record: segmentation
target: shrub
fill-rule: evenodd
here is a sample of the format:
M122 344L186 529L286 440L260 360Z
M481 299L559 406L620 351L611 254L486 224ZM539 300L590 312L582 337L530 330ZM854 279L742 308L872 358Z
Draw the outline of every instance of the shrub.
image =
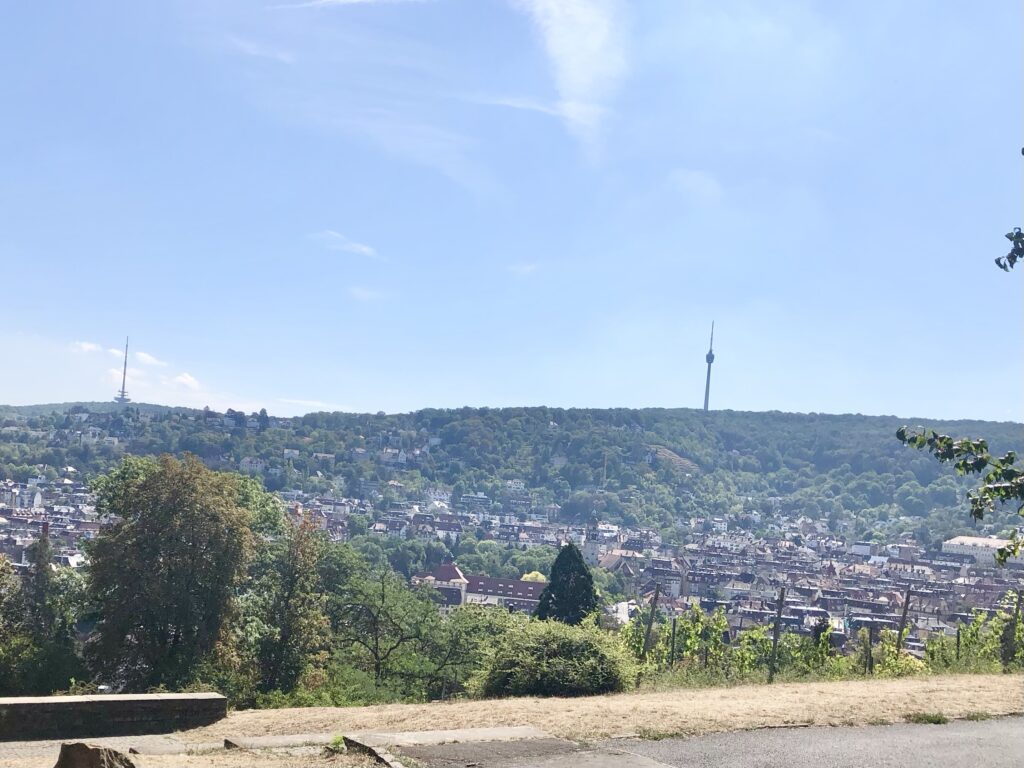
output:
M634 667L615 638L598 629L592 621L578 627L554 621L532 620L518 631L510 632L500 639L471 684L472 693L485 697L530 696L578 696L602 694L624 690L633 679Z
M939 725L949 723L949 718L940 712L916 712L907 714L904 719L909 723L918 724L932 724Z
M344 754L348 751L344 740L344 736L340 735L335 735L330 742L330 743L325 746L323 752L324 756L331 757Z
M882 677L903 677L929 673L929 668L924 662L914 657L904 650L897 651L896 647L897 633L886 629L882 634L879 650L879 663L876 671Z
M301 680L299 685L291 692L273 691L256 694L254 707L269 709L299 707L333 707L356 706L398 702L406 698L401 691L375 686L372 676L363 671L338 661L332 661L325 670Z

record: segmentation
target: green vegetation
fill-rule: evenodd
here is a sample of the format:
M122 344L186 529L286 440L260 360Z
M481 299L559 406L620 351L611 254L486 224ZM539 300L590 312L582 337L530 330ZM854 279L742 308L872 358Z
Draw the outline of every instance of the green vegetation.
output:
M918 712L907 714L904 718L907 722L915 724L932 724L939 725L949 723L949 718L940 712Z
M912 431L902 426L897 432L897 438L905 444L918 449L925 449L943 463L953 463L958 475L982 474L982 482L979 488L968 492L971 516L979 521L990 515L1003 505L1017 504L1016 513L1024 517L1024 471L1014 465L1017 457L1015 451L1009 451L998 457L989 452L988 441L981 439L955 439L932 430ZM1009 545L998 550L996 559L1003 564L1011 557L1020 553L1024 545L1015 528Z
M355 546L332 542L307 520L289 521L280 503L251 479L210 470L193 457L129 458L95 483L100 510L117 518L90 546L91 562L83 577L72 569L46 567L48 540L42 538L27 578L19 579L6 561L0 561L0 694L93 690L100 683L122 691L218 689L237 707L362 704L451 698L455 696L580 695L620 690L633 686L700 686L765 681L772 643L765 627L750 628L730 640L725 614L694 609L677 618L674 648L670 619L659 611L642 611L623 628L597 624L599 603L589 571L575 547L566 547L548 568L548 620L468 605L442 616L433 589L411 587L388 566L364 557ZM897 648L895 633L882 631L879 643L869 643L866 632L855 638L847 656L835 653L826 623L809 635L783 633L778 648L778 679L841 679L872 673L887 677L941 673L1024 669L1024 628L1016 595L1008 594L993 618L981 613L961 628L959 639L930 637L924 662Z
M336 735L332 739L324 748L324 754L327 756L334 756L344 754L348 751L344 740L344 736L340 735Z
M566 625L556 621L534 621L522 625L517 632L505 634L486 658L482 669L472 685L473 693L485 697L528 696L582 696L624 691L633 680L632 664L614 637L601 630L592 622L579 626Z
M117 687L180 686L189 680L200 660L214 648L232 609L234 591L242 580L253 542L247 511L239 503L239 478L210 471L193 456L180 461L166 455L158 460L131 457L96 483L97 509L101 514L116 516L117 522L90 546L89 596L100 616L87 651L93 666Z
M1007 273L1016 266L1017 261L1024 260L1024 234L1021 228L1017 227L1005 235L1006 239L1010 241L1011 245L1011 249L1005 256L996 258L995 262L998 267Z
M993 718L992 714L985 712L977 711L979 712L973 712L966 714L962 719L975 722L988 720Z
M982 522L968 519L961 508L968 481L949 475L927 457L899 450L890 437L900 425L898 418L842 415L722 412L708 413L684 409L574 409L532 408L429 410L393 415L320 413L284 420L242 414L109 404L91 404L66 407L0 408L0 474L21 480L40 473L51 477L68 464L89 475L111 470L120 460L122 449L140 456L194 452L211 468L238 471L246 457L254 461L252 472L271 490L294 488L372 499L377 510L435 487L450 491L455 499L475 490L504 505L517 500L505 482L521 479L535 508L558 503L562 519L581 523L597 517L613 522L654 527L670 542L682 539L679 520L710 515L730 516L735 525L763 533L777 514L809 516L849 539L888 541L907 531L928 547L956 534L1006 533L1016 519L1011 510L997 509ZM995 455L1024 443L1024 428L1019 423L934 422L939 433L986 434ZM84 442L81 434L92 426L119 440L118 446ZM493 564L476 570L492 573Z
M1020 606L1015 595L1011 592L1003 597L1000 610L991 618L980 612L976 613L972 621L960 626L959 640L950 637L936 636L927 641L925 661L929 669L938 672L991 672L1024 669L1024 622L1020 616Z
M83 582L80 575L69 568L54 569L50 567L50 542L45 536L32 547L32 563L28 576L22 584L8 560L0 557L0 691L41 694L65 687L77 677L87 677L87 672L76 647L75 624L85 605Z
M598 598L591 573L577 547L572 542L561 548L552 566L549 580L540 597L536 615L539 619L550 619L577 626L586 618L596 613L599 607Z
M1024 516L1024 471L1015 466L1017 456L1014 450L1008 450L1000 456L990 452L988 439L955 439L936 430L920 428L914 431L902 425L896 432L897 439L904 444L930 453L942 463L952 463L959 475L981 475L981 486L967 493L972 518L978 522L1009 505L1015 505L1018 516ZM995 259L996 266L1008 273L1024 255L1024 234L1018 226L1004 236L1011 242L1011 249L1006 256ZM1013 528L1008 546L1000 548L996 556L997 562L1004 565L1010 557L1020 554L1024 547L1024 540L1019 537L1017 528ZM1019 439L1014 448L1021 445Z

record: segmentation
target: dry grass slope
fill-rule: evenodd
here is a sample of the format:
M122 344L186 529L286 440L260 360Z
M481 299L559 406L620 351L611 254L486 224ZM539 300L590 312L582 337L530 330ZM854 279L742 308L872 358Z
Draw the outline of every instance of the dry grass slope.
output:
M559 736L583 741L618 736L700 735L724 731L784 726L881 724L939 717L973 720L1024 712L1024 675L968 675L825 683L801 683L639 693L575 699L517 699L353 708L320 708L234 712L222 722L179 735L188 742L216 741L225 737L390 730L424 730L501 725L532 725ZM314 751L299 755L243 750L190 755L134 756L140 768L298 768L303 765L326 768L369 768L371 761L359 756L326 757ZM57 754L24 756L6 755L0 743L0 768L50 768Z
M351 708L316 708L281 710L253 710L232 713L222 722L191 732L197 742L230 736L383 730L419 730L506 725L533 725L559 737L582 740L631 735L694 735L767 727L817 725L856 725L903 722L909 714L920 712L940 713L951 719L1024 713L1024 675L963 675L880 680L778 684L614 695L575 699L516 699Z

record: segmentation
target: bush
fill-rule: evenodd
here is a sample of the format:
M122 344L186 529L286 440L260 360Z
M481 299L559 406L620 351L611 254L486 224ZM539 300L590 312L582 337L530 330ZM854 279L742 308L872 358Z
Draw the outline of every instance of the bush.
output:
M358 706L399 702L406 699L402 691L375 686L372 675L341 662L332 661L325 670L302 679L295 689L287 692L278 690L255 694L254 708L269 709L300 707L335 707Z
M471 691L481 697L532 696L586 696L621 691L629 685L635 672L632 664L615 638L598 629L592 621L575 627L554 621L532 620L518 631L509 632L498 643L471 684Z
M907 714L904 719L907 722L915 724L933 724L937 725L946 724L950 721L947 716L940 712L917 712Z
M886 629L882 634L879 650L879 660L877 670L878 676L889 677L902 677L926 674L930 671L927 664L911 655L905 650L896 650L897 633Z

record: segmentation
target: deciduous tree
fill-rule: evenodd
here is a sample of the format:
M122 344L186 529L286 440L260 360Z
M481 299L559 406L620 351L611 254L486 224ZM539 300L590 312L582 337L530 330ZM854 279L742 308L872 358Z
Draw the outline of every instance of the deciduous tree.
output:
M243 575L251 549L250 515L239 503L239 483L234 476L212 472L191 454L180 461L167 455L154 459L131 457L96 483L97 510L113 523L90 546L89 594L99 609L99 622L89 651L96 669L117 686L136 689L159 685L173 686L186 682L199 662L213 648L233 607L235 589Z
M258 653L262 690L291 690L298 682L314 654L326 648L329 625L325 613L325 597L320 591L318 568L326 547L322 536L307 517L275 547L270 568L254 589L266 603L263 621L268 630L261 640Z
M409 589L393 571L384 568L353 578L338 606L337 640L341 648L352 653L353 660L372 674L376 685L381 686L396 678L420 676L426 643L440 621L436 605L426 592Z

